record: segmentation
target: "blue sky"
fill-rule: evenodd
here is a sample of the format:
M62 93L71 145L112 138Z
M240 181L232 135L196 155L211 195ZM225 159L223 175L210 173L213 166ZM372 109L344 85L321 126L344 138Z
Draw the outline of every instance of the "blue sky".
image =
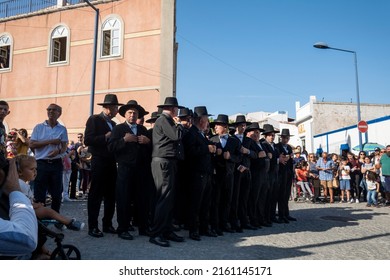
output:
M179 103L190 108L200 105L206 105L210 113L216 115L222 113L227 114L283 110L288 112L290 117L295 117L295 102L300 101L302 105L308 102L310 95L315 95L318 100L337 102L356 102L354 54L331 50L322 50L313 48L313 44L320 41L325 42L332 47L357 51L360 97L361 103L389 103L390 85L390 1L384 0L365 1L361 0L244 0L238 1L228 0L177 0L177 40L179 44L178 61L177 92Z

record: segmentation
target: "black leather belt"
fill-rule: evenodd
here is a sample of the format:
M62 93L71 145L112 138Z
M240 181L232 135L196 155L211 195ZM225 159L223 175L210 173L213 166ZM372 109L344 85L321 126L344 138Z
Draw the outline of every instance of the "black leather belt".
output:
M56 163L61 162L62 159L61 158L57 158L55 159L39 159L38 161L50 164L52 164Z

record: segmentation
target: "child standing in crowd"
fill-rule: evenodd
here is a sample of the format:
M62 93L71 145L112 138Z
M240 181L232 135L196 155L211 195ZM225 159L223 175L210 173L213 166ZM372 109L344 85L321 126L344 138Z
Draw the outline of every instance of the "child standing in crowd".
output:
M378 206L376 196L379 191L379 182L377 181L377 177L375 172L369 171L367 171L365 175L366 179L367 193L367 205L365 206L369 207L372 205L376 207Z
M314 197L313 193L310 188L308 180L309 170L307 161L303 161L299 163L298 163L296 167L296 173L297 183L301 188L304 194L304 198L305 196L307 200L309 200L308 195L309 193L310 197L310 199L313 203L314 201Z
M341 203L345 202L344 197L345 192L346 192L347 200L351 203L353 202L351 201L350 200L350 178L351 180L350 174L350 170L351 170L350 166L348 162L348 158L344 157L343 156L339 169L339 176L340 182L341 198L340 203Z

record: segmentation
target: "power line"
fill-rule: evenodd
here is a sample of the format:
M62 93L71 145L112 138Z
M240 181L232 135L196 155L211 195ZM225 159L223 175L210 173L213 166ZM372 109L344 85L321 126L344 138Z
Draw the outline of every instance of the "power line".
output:
M246 76L247 76L257 81L284 92L297 97L303 97L299 95L268 82L264 81L253 75L225 61L199 46L189 40L178 34L178 36L191 45L204 53L218 61L235 70Z

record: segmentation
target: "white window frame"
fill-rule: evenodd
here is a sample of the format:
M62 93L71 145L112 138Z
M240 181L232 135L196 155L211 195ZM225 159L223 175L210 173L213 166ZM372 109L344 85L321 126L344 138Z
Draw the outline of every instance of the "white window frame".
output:
M2 68L0 68L0 72L2 73L5 72L9 72L12 70L12 66L13 48L13 39L11 35L7 33L4 33L0 34L0 56L2 56L3 58L2 51L1 51L4 47L8 47L7 54L3 55L6 57L8 57L8 67Z
M123 42L124 34L123 21L120 16L116 15L111 15L106 18L101 26L100 39L100 46L99 57L101 60L110 59L123 58ZM106 39L108 35L109 37L108 53L104 54L103 52L107 51L107 45L105 44L107 41Z
M48 58L48 65L51 66L65 65L69 64L70 50L70 32L67 26L63 24L60 24L54 27L50 33L49 41ZM56 61L54 58L61 59L57 56L61 56L61 52L65 52L65 59ZM65 48L63 45L65 42Z

